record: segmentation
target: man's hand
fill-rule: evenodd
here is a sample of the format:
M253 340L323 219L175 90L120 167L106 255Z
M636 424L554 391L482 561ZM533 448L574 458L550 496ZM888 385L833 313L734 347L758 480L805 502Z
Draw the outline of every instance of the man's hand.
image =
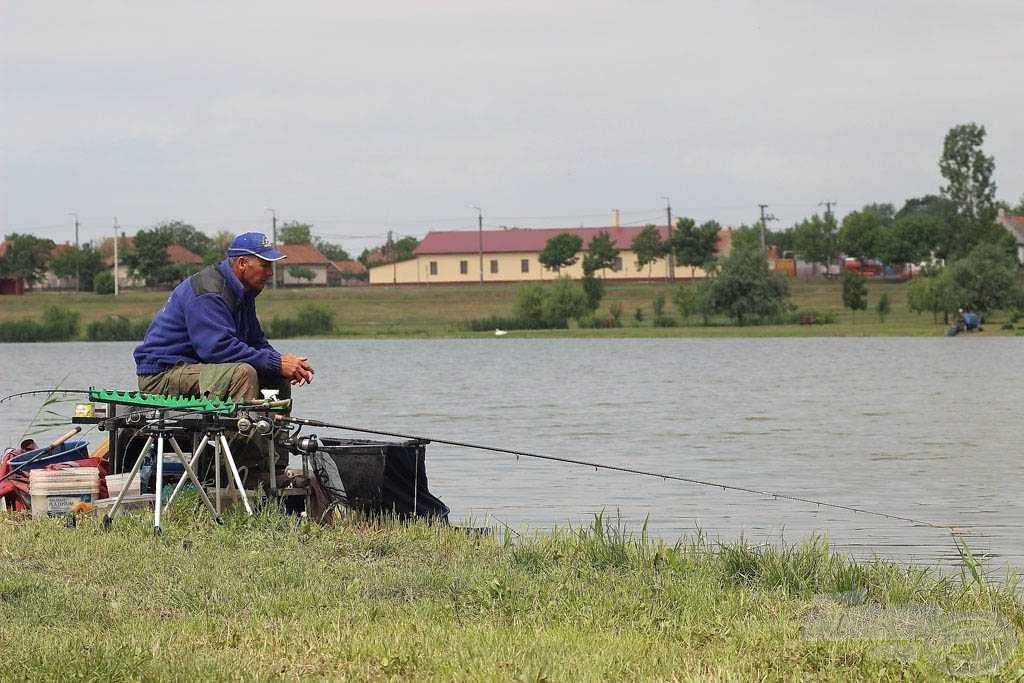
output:
M281 354L281 368L280 372L281 376L289 380L291 384L295 385L305 383L311 383L314 372L312 366L308 363L307 358L289 354Z

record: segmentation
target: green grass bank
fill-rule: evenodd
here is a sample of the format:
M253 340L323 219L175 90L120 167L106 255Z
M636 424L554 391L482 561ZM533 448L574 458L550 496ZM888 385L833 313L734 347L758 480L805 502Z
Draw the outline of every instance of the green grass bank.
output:
M883 323L873 310L852 313L841 304L841 281L793 280L791 303L798 308L836 312L837 322L824 325L702 326L695 317L684 324L672 304L672 287L662 282L609 283L601 308L605 312L614 301L622 306L624 327L611 329L588 329L513 331L511 336L534 337L728 337L793 336L941 336L946 329L941 319L936 323L930 314L917 314L908 310L906 283L870 282L868 302L872 308L883 292L889 294L893 311ZM469 319L511 315L518 284L485 286L467 285L408 287L370 287L266 290L259 298L258 310L262 320L290 316L300 304L311 301L328 307L335 314L337 338L426 338L491 336L492 332L472 333L465 328ZM82 330L91 322L113 315L135 320L150 319L166 300L168 292L130 290L115 298L88 293L56 292L36 292L21 296L0 296L0 321L36 316L46 305L62 305L80 313ZM652 327L652 303L659 294L667 299L666 311L680 322L680 326L664 328ZM1014 335L1018 330L1000 330L1007 316L998 313L987 321L983 335ZM643 310L643 323L636 324L633 317L637 308Z
M902 661L861 640L810 641L801 637L801 627L822 608L818 596L859 590L879 610L903 603L935 603L945 611L990 610L1019 632L1024 628L1018 585L1012 580L995 589L969 577L949 577L881 562L860 565L829 552L825 543L811 540L796 548L713 546L698 538L671 546L598 523L593 528L502 539L483 538L450 528L348 520L326 529L269 511L251 519L231 515L222 527L179 506L164 523L164 536L153 538L147 517L120 517L109 532L93 517L80 518L77 528L66 528L63 521L0 517L0 645L7 654L1 678L9 680L444 680L603 681L946 680L922 655ZM1024 675L1024 659L1019 648L996 672L971 680L1008 680Z

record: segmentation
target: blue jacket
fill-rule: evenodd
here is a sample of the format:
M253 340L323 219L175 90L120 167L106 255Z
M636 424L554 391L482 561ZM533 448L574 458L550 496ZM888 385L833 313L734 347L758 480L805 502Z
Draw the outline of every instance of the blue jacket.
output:
M280 372L281 354L268 343L255 312L255 293L247 291L232 271L226 259L217 265L208 267L179 284L173 291L150 325L142 344L135 349L134 356L139 376L157 374L178 364L221 363L249 363L260 373L276 375Z

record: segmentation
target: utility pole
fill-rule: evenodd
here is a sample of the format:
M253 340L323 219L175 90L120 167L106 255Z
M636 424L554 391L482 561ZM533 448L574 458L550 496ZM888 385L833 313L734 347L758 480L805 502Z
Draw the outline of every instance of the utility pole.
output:
M826 221L829 227L829 239L834 240L835 236L831 231L832 226L834 226L834 221L832 209L833 204L834 205L838 203L834 201L826 201L819 202L819 206L825 206ZM826 279L831 277L830 269L831 265L831 255L830 253L826 267Z
M468 207L476 210L478 215L478 249L479 257L480 279L480 285L484 284L483 248L482 220L482 210L479 206L471 205Z
M675 278L675 267L674 254L670 246L672 233L672 211L669 197L664 196L660 199L664 199L666 203L667 229L666 251L667 273L667 277L670 282L673 282Z
M760 218L761 227L760 236L762 252L765 256L767 254L766 235L766 221L774 221L778 220L774 215L770 214L766 215L765 211L769 206L766 204L759 204L761 219Z
M393 230L388 230L387 234L386 247L387 253L392 262L393 268L393 287L397 287L397 261L394 249Z
M75 212L69 212L68 215L74 216L75 238L75 247L77 253L79 250L79 233L80 223L78 214ZM81 287L80 267L76 269L76 291L80 291ZM76 252L76 260L78 256Z
M276 249L277 243L277 218L275 209L271 208L265 209L272 214L272 243L274 248ZM277 261L272 262L273 276L272 274L273 282L273 289L276 290L278 281L277 272Z
M115 297L119 295L119 253L118 249L119 235L119 227L116 215L113 220L114 241L113 245L114 273L114 293Z

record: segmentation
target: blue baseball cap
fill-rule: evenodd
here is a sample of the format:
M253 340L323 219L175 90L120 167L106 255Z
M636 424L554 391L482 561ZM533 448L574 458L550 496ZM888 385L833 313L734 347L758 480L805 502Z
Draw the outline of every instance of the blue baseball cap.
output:
M286 258L286 254L275 249L266 235L258 232L248 232L237 235L232 242L227 253L228 257L249 256L256 256L265 261L276 261Z

